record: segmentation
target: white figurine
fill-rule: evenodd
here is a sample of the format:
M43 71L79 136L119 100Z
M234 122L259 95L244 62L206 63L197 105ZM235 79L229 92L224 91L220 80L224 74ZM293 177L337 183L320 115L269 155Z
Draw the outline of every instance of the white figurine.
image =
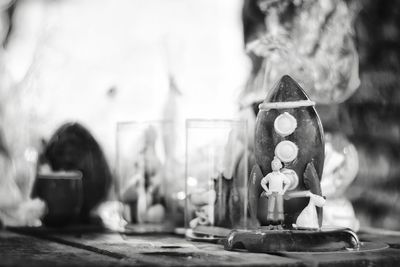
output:
M268 212L267 219L270 223L274 222L282 223L284 219L283 202L283 196L290 185L290 179L280 171L282 167L281 161L275 156L271 163L272 172L268 173L261 181L261 187L265 190L264 194L269 198L268 205ZM277 218L274 218L275 210L277 213Z

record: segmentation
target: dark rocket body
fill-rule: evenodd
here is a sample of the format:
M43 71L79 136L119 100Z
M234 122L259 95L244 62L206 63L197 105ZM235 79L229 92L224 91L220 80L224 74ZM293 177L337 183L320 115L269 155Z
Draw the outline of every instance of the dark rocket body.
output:
M324 141L322 124L313 105L307 106L281 108L261 109L257 116L255 134L255 156L257 165L253 167L253 170L249 182L249 204L250 214L253 220L258 219L261 225L266 225L266 219L268 198L259 196L263 191L260 183L262 178L272 171L271 166L271 162L274 158L277 144L287 139L297 145L298 149L298 153L297 158L293 161L288 163L284 163L284 167L295 171L298 177L299 182L296 188L291 192L309 190L315 194L321 195L320 185L319 183L322 175L324 160ZM264 101L264 103L301 101L310 100L301 87L290 77L285 75L281 79ZM310 198L295 198L284 201L285 225L291 226L296 220L301 211L307 206ZM277 117L285 112L287 112L297 120L297 127L293 133L287 136L283 137L274 131L274 122ZM322 220L322 210L318 210L320 224Z

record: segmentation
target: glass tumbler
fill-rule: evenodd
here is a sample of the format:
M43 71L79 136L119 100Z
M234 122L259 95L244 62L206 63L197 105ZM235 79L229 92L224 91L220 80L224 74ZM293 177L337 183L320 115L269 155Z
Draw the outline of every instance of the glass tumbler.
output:
M186 177L185 187L186 197L185 214L186 236L190 239L211 239L223 236L232 229L244 229L247 225L247 190L248 168L248 150L247 125L246 121L228 120L198 120L191 119L186 121Z

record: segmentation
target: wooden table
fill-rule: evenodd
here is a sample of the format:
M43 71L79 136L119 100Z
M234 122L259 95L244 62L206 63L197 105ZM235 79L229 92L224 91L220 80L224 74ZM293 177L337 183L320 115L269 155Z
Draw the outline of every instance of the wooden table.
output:
M361 241L384 242L388 244L387 248L374 251L330 253L284 253L276 255L225 251L222 245L207 243L186 241L183 237L172 235L125 235L112 232L81 228L73 230L52 230L40 228L32 229L26 228L0 229L0 266L136 266L140 265L185 266L310 266L400 266L400 236L388 235L359 234Z

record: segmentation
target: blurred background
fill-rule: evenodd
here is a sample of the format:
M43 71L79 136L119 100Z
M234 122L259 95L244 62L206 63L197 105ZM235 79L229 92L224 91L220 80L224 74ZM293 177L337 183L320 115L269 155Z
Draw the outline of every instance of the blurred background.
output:
M251 132L259 104L282 74L289 74L299 82L317 105L329 142L343 156L339 164L332 163L330 172L332 181L346 179L332 198L344 197L352 203L360 225L400 230L400 164L399 74L400 70L400 4L394 0L381 1L247 0L115 0L1 0L0 5L0 151L3 158L12 160L13 172L8 161L3 159L0 171L0 211L14 206L5 200L12 187L19 189L23 198L28 198L36 171L36 163L46 144L61 125L67 122L78 122L88 129L103 150L106 161L113 173L115 166L116 122L123 121L168 120L175 122L176 156L179 163L184 164L184 123L187 118L225 119L246 118Z

